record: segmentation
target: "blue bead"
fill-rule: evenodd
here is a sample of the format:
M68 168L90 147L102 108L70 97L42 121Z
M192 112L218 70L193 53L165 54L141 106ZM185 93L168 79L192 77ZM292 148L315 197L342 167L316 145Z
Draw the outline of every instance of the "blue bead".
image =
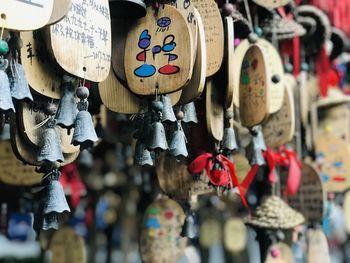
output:
M262 28L261 28L257 26L254 28L255 33L259 36L257 37L261 37L263 35L263 31Z

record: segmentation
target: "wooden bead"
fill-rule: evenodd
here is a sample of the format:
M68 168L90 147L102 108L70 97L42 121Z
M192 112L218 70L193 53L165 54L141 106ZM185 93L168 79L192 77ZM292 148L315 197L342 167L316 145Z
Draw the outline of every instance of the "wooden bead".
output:
M178 111L176 114L176 115L177 120L181 120L180 121L184 118L184 114L183 111Z
M81 86L77 88L76 94L79 99L87 99L89 96L89 89L87 87Z

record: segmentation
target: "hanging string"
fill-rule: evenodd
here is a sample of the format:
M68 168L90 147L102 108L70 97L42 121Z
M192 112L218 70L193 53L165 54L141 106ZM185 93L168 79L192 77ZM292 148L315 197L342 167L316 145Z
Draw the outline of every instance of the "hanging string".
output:
M4 21L2 26L1 29L0 40L4 39L3 38L4 31L6 24L6 18L5 14L1 14L0 18Z
M47 117L47 118L43 120L43 121L29 129L24 131L24 133L28 133L40 128L41 127L45 125L51 118L52 117Z
M252 30L254 29L253 24L253 23L251 15L249 6L248 1L249 0L244 0L244 3L245 9L249 23L251 27L251 31Z

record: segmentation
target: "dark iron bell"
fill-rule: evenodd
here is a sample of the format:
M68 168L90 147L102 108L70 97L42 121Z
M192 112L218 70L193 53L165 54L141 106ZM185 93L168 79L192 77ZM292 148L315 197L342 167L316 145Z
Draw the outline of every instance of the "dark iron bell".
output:
M159 121L153 122L150 128L150 137L148 142L146 142L147 147L146 148L147 150L160 151L168 150L168 144L167 142L165 130L163 124Z
M52 229L58 230L59 229L58 214L55 212L51 212L53 213L45 214L43 216L42 221L42 225L41 229L46 231Z
M5 123L1 132L0 136L0 140L10 140L11 137L10 132L10 125L9 123Z
M184 105L183 106L182 110L184 114L183 120L181 120L185 123L198 123L198 120L195 106L194 102L191 102Z
M190 239L194 239L194 238L198 237L198 228L196 224L195 215L193 211L189 211L186 215L186 216L183 227L182 228L181 236L184 237L186 237Z
M33 99L25 73L24 67L16 61L14 61L10 63L10 70L8 70L9 79L10 83L11 95L14 99L19 100L33 101Z
M137 18L144 17L146 14L146 6L144 2L140 0L110 0L109 3L111 15L112 18Z
M2 59L1 57L0 62L0 95L1 93L0 100L0 110L5 111L11 111L15 112L14 104L13 103L11 93L10 84L9 79L5 71L8 66L8 60L6 59Z
M47 197L44 204L44 211L43 211L45 215L55 212L56 213L70 212L70 209L67 202L62 185L59 181L60 172L58 170L54 170L52 173L51 177L50 182L47 188Z
M225 152L232 152L237 150L238 149L237 140L236 142L235 132L233 128L229 127L224 129L224 133L223 138L222 147Z
M146 145L145 144L141 139L137 140L135 147L135 153L134 155L135 163L142 166L147 165L153 166L153 158L152 160L151 153L146 149Z
M56 117L56 124L61 127L66 129L70 129L74 127L75 120L77 115L77 107L75 98L75 94L74 87L71 81L63 84L64 89L64 93L60 101L57 113L55 119Z
M93 123L91 114L87 111L88 105L87 99L89 95L89 91L86 87L82 86L78 88L76 93L78 98L81 100L78 104L78 109L79 111L76 117L73 136L72 140L72 144L76 146L80 145L82 149L89 148L93 146L93 145L98 139Z
M171 141L169 146L170 150L170 154L177 158L184 158L188 157L188 153L186 145L186 137L184 132L182 128L180 123L178 121L177 126L177 130L175 130L172 136Z
M252 128L251 132L253 136L252 140L248 146L246 150L246 154L249 161L250 165L254 165L256 164L260 166L265 165L266 163L262 152L266 150L266 146L264 140L261 126L256 126Z
M161 98L162 104L163 102L162 115L162 122L176 122L176 118L172 105L170 97L167 95L162 95Z
M78 163L80 167L88 168L92 168L94 163L93 157L92 153L88 150L87 149L83 149L79 154Z

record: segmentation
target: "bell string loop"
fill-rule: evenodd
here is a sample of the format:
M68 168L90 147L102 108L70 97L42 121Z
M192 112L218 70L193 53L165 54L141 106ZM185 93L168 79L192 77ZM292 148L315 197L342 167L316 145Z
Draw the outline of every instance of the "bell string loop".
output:
M50 116L48 117L38 124L34 126L27 130L24 130L24 133L27 133L32 132L40 128L46 124L52 117Z

